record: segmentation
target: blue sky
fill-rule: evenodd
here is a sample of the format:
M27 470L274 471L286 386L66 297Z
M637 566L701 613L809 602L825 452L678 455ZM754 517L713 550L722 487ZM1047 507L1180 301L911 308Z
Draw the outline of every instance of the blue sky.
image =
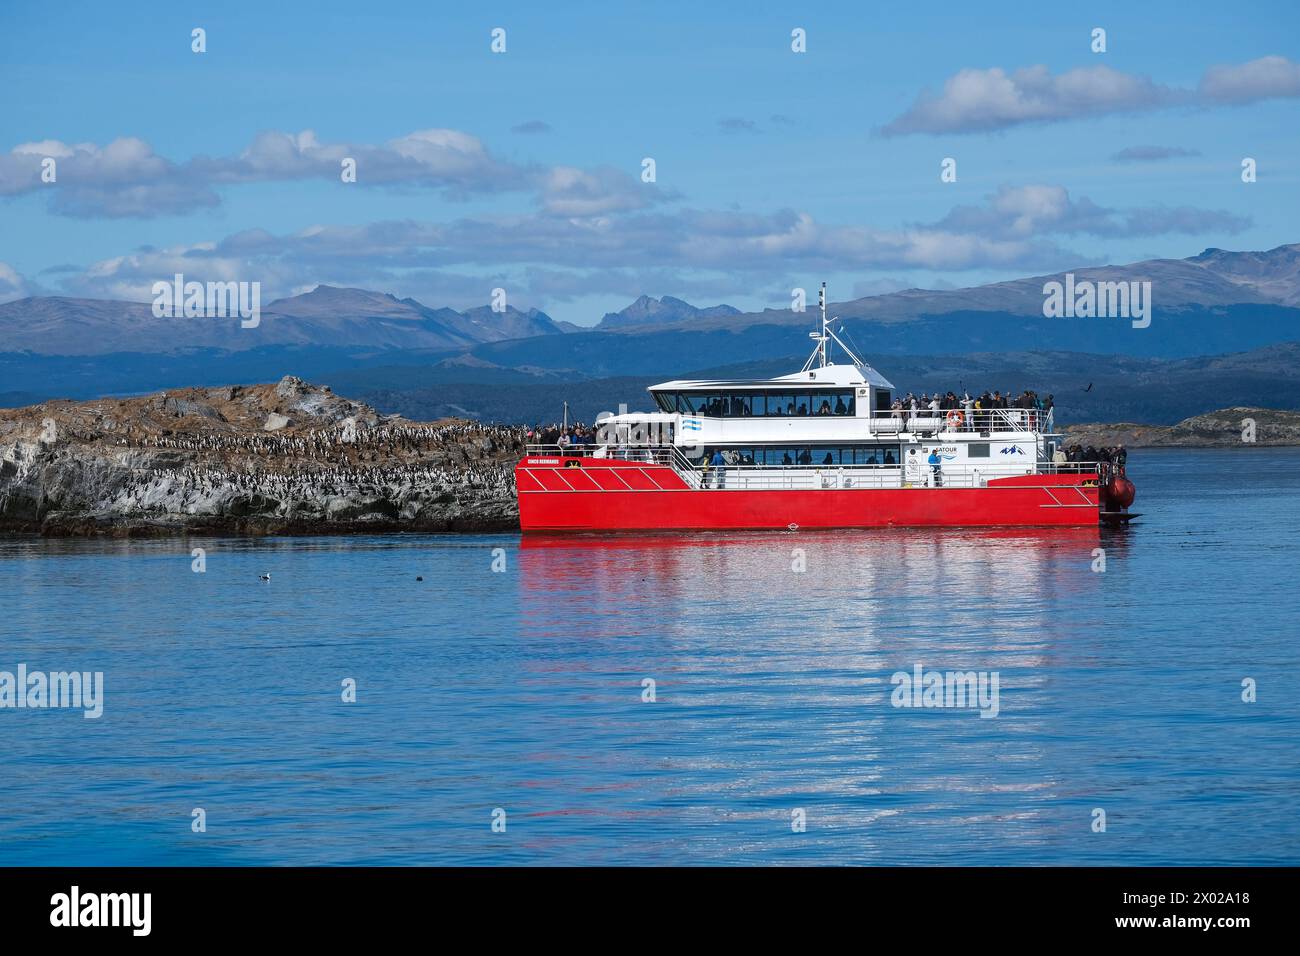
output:
M486 304L493 286L505 287L512 303L586 325L642 292L752 308L789 306L789 288L830 281L833 299L908 286L965 286L1079 265L1193 255L1208 246L1258 250L1300 240L1300 9L1290 3L895 4L882 11L851 3L768 5L721 4L149 3L6 3L0 13L0 68L7 94L0 118L0 299L42 292L147 299L149 285L181 268L187 277L259 280L271 298L328 282L411 295L433 306ZM358 183L339 182L339 156L358 159ZM39 183L39 161L49 154L59 163L56 183ZM1258 182L1241 182L1242 157L1258 161ZM191 52L191 28L207 30L207 53ZM939 181L943 158L957 160L957 182ZM491 53L491 29L506 29L506 53ZM793 28L807 30L807 53L791 52ZM1092 28L1106 29L1107 52L1090 50ZM655 158L657 182L641 182L642 158ZM1115 154L1141 147L1150 158L1118 161Z

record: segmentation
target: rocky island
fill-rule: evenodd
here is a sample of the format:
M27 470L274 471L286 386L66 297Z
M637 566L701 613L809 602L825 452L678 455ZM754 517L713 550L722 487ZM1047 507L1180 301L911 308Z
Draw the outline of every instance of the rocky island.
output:
M0 409L0 532L59 535L276 534L374 532L504 531L519 527L512 469L523 450L525 429L448 419L427 424L379 414L372 408L290 376L275 384L184 389L143 397L49 402L21 409Z
M1107 424L1091 423L1063 426L1069 443L1098 447L1109 447L1122 444L1129 448L1154 447L1200 447L1293 446L1300 445L1300 412L1252 407L1233 407L1187 418L1171 426L1130 423Z

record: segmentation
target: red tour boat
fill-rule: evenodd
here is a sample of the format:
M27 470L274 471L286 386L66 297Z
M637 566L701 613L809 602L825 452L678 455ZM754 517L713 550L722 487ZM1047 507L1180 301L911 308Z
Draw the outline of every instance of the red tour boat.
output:
M1129 520L1134 488L1121 469L1108 463L1065 462L1051 410L965 407L941 412L891 408L895 387L842 343L827 318L822 284L820 330L809 333L817 346L800 372L767 380L669 381L648 389L659 411L601 416L595 444L530 445L515 471L522 531L543 532L904 527L1082 526ZM828 360L833 341L850 361L839 365Z

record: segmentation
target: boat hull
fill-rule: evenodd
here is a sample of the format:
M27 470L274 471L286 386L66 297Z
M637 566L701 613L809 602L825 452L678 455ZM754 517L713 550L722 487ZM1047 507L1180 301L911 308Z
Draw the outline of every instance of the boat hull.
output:
M985 486L973 488L920 487L792 490L702 489L691 487L670 467L583 458L557 460L555 465L524 459L516 469L521 529L525 532L584 532L601 531L810 529L904 527L1031 527L1096 526L1100 509L1096 474L1030 475L993 479Z

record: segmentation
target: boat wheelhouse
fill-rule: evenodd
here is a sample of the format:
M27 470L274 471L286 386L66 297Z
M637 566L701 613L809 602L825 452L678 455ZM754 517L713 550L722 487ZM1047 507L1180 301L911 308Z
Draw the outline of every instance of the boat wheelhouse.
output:
M1106 462L1063 462L1062 436L1054 431L1053 411L1034 408L979 408L968 398L958 407L941 410L898 407L895 386L843 343L827 318L822 285L820 331L809 333L816 346L801 371L770 379L668 381L649 388L657 411L601 416L594 444L533 445L515 470L523 531L920 526L998 526L1095 525L1100 516L1127 520L1133 485ZM831 362L831 345L839 346L848 362Z

